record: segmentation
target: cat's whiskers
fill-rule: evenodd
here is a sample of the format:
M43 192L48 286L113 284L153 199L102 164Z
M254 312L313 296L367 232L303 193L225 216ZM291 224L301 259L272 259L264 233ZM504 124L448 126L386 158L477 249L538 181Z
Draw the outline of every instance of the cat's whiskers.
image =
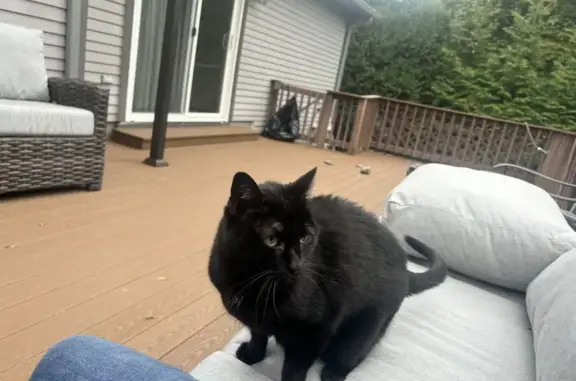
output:
M278 283L278 282L277 278L274 282L274 287L272 293L272 297L273 307L277 317L280 318L280 315L277 308L276 303L276 291Z
M272 279L268 278L267 278L261 286L257 296L255 306L256 324L259 325L258 321L259 311L259 304L262 293L265 288L270 281Z
M272 291L272 287L275 281L275 279L271 277L267 280L269 280L267 290L265 304L263 314L263 320L265 319L267 308L269 302L270 296L270 292Z
M239 282L236 286L244 284L249 281L249 283L245 285L237 292L233 296L228 299L228 303L231 303L233 307L236 303L236 308L239 308L239 298L242 297L242 292L249 289L253 285L260 279L267 276L271 274L277 273L277 271L267 270L258 273L252 276L246 280Z

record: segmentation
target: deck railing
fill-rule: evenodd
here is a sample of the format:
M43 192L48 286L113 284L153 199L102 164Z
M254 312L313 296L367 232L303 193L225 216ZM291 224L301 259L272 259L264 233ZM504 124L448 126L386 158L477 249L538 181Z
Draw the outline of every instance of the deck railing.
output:
M509 163L525 167L556 179L570 183L576 182L576 133L540 126L525 124L435 107L378 96L368 96L332 91L321 93L290 86L274 81L275 94L297 94L301 97L307 97L312 93L321 109L316 113L312 124L308 124L301 107L301 125L311 127L303 128L305 140L317 146L344 151L351 155L370 150L400 155L426 162L433 162L482 169L490 169L496 164ZM508 174L533 182L554 193L569 195L569 189L533 176L529 172L517 171L511 168ZM276 98L276 108L288 99L290 95Z
M326 96L326 93L303 88L286 84L280 81L274 80L271 83L271 88L269 100L269 105L268 116L271 116L292 97L295 97L298 105L300 120L300 140L309 143L313 143L318 127L321 113Z

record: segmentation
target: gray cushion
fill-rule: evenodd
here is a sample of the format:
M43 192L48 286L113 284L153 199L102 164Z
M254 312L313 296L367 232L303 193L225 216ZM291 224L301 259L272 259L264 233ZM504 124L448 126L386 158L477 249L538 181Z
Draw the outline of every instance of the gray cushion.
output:
M43 101L47 101L49 97L47 82L47 75L44 56L43 34L42 30L29 29L9 24L0 23L0 50L1 54L0 65L0 99L13 99Z
M365 381L378 380L411 381L417 380L436 381L458 380L467 381L495 381L499 380L530 381L535 380L533 343L524 301L524 294L505 290L466 279L458 279L453 275L441 286L406 300L385 336L361 365L348 376L347 381ZM272 341L268 356L262 363L256 364L254 368L274 380L280 380L280 372L283 359L281 350ZM250 335L243 329L225 349L228 353L233 354L241 341ZM309 373L308 381L318 381L321 364L316 364ZM419 268L411 264L410 268Z
M419 167L399 184L388 196L382 218L397 233L413 235L434 248L444 259L451 269L490 283L518 290L525 291L529 283L554 260L576 246L576 234L567 223L555 201L543 189L518 179L495 173L437 164L427 164Z
M200 381L272 381L267 377L256 370L240 361L232 354L219 351L212 354L206 358L197 366L190 373L194 378Z
M542 272L529 286L526 299L528 312L533 331L536 357L536 372L538 381L557 381L576 380L576 250L572 250L558 259Z
M0 99L0 136L89 136L94 134L94 116L92 112L84 109L69 107L50 103L42 102L7 100Z

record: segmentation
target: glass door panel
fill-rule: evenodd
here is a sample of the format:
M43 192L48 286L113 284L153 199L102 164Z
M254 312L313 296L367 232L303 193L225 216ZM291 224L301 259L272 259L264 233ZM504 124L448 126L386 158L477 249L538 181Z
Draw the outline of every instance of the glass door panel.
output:
M163 37L167 0L142 0L135 79L132 111L146 113L154 112ZM174 72L175 78L171 97L170 112L177 113L186 112L186 80L188 76L192 25L194 0L175 0L179 2L184 10L179 16L183 18L179 22L180 28L177 41L177 55Z
M227 66L227 62L230 58L230 33L234 11L234 0L203 0L201 10L196 45L195 61L193 65L192 85L190 98L189 113L220 113L224 86L224 80Z

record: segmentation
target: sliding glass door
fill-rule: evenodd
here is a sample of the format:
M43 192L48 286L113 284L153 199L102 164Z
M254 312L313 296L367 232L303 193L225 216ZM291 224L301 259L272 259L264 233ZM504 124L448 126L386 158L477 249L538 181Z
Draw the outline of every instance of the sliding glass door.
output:
M238 40L244 0L174 0L179 2L180 12L179 28L174 75L174 85L172 93L169 120L176 121L225 121L229 112L233 78L238 46ZM167 0L135 0L135 9L131 51L130 74L127 98L126 121L152 121L155 102Z
M230 58L230 35L234 6L234 0L204 0L200 14L199 29L195 59L193 68L191 97L188 111L195 113L216 113L220 110L225 78L227 63Z

